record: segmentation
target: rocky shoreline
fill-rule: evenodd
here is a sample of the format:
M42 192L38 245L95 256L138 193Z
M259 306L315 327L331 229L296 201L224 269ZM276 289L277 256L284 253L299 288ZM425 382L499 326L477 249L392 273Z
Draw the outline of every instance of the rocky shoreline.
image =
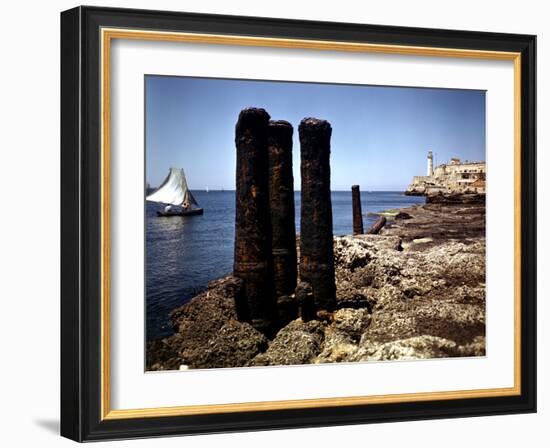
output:
M230 275L209 283L207 289L182 306L172 311L171 319L175 332L171 337L148 342L146 357L147 370L164 370L324 363L471 356L483 356L485 352L485 204L481 201L431 202L400 210L377 235L342 236L334 238L337 298L337 309L332 313L326 313L306 322L299 318L290 321L270 340L247 323L237 321L236 304L241 286L240 280Z

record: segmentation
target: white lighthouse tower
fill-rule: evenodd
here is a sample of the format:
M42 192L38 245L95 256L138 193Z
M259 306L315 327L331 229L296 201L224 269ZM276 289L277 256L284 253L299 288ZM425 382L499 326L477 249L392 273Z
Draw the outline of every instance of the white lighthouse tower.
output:
M433 156L432 151L428 151L427 160L427 176L433 176Z

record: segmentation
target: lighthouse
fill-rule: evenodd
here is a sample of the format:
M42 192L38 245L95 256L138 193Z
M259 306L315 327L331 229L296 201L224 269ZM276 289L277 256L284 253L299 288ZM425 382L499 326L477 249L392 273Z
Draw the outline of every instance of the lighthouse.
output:
M428 151L427 160L427 176L432 176L433 174L433 156L432 151Z

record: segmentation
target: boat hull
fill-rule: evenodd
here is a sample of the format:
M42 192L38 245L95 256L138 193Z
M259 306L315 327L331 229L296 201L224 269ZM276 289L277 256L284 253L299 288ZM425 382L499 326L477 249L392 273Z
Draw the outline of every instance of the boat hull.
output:
M169 211L167 212L163 211L157 211L157 215L160 217L181 216L186 216L201 215L203 214L203 210L202 208L199 208L195 209L189 210Z

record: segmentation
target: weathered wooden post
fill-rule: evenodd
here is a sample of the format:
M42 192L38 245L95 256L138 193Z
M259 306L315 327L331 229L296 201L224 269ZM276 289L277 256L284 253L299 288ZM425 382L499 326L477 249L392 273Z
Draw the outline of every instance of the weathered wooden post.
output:
M301 281L309 283L312 289L314 305L317 310L332 310L335 306L335 279L333 241L333 228L330 183L330 141L332 129L328 121L312 118L304 118L299 125L299 135L301 147L301 198L300 277Z
M387 221L387 219L383 216L382 216L378 218L376 222L372 224L372 226L368 229L367 234L378 234L382 228L383 228Z
M354 185L351 187L352 193L352 202L353 224L353 235L364 234L362 211L360 193L359 185Z
M269 176L269 203L272 234L272 248L275 290L277 297L291 295L296 288L297 274L296 233L295 220L294 187L292 165L292 140L293 128L291 124L286 121L270 121L268 128Z
M269 211L268 172L268 124L270 116L264 109L248 108L241 111L237 122L235 139L237 160L236 169L236 206L235 229L234 275L243 280L247 307L247 316L239 316L239 318L249 320L254 327L267 334L271 331L276 320L276 299L273 287L273 275L271 259L271 229Z

